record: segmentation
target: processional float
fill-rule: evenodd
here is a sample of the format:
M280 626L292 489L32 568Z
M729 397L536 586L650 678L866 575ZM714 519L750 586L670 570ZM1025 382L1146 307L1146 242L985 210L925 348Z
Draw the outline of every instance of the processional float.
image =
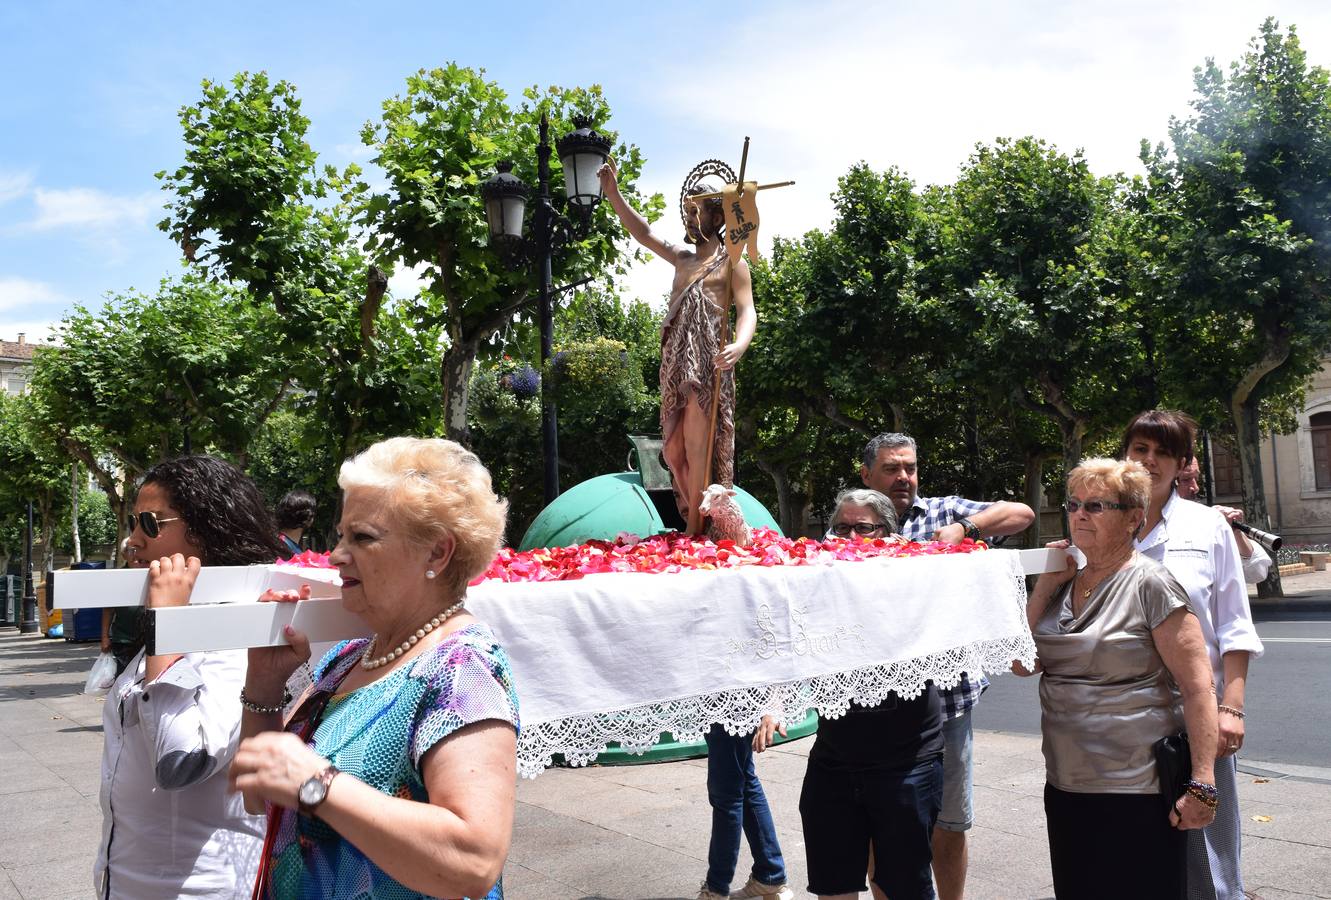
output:
M1006 672L1014 658L1032 664L1035 652L1025 615L1025 575L1063 569L1064 550L987 550L973 553L656 574L612 572L553 582L484 582L467 589L467 608L491 627L511 659L520 699L519 772L530 778L540 773L557 753L573 764L589 763L613 741L632 753L650 749L666 731L678 738L701 735L716 722L737 733L753 730L765 714L796 723L811 710L838 716L853 702L876 704L890 692L915 696L929 680L948 688L963 674ZM369 635L368 625L342 608L335 571L271 566L201 568L189 606L154 609L147 614L150 653L183 653L283 644L286 624L301 630L315 643ZM107 571L54 572L53 608L143 606L149 573L142 568ZM261 603L256 599L267 588L286 590L310 583L312 599L294 603Z
M519 773L534 778L559 754L569 763L586 765L615 741L628 752L646 752L667 732L679 739L698 738L717 722L735 734L753 731L765 714L795 724L812 710L837 717L854 702L871 706L891 692L915 697L930 680L943 689L957 684L962 674L1007 672L1013 659L1032 666L1035 650L1025 614L1025 576L1064 568L1065 550L985 550L968 553L839 561L818 565L751 565L727 569L663 573L607 572L565 581L527 582L484 581L467 589L467 608L492 629L510 657L520 699ZM275 565L201 568L188 606L150 610L146 620L149 653L184 653L282 645L288 624L316 643L368 636L368 625L342 608L336 571ZM744 251L757 255L757 193L794 183L759 184L744 179L749 143L746 137L739 174L715 159L699 164L686 180L680 203L721 197L725 219L725 245L732 267ZM52 608L143 606L147 595L147 570L54 572ZM258 598L266 589L289 590L310 584L311 598L297 603L261 603ZM691 185L712 174L725 180L718 193L686 194ZM720 385L713 385L713 438ZM701 531L695 514L687 532Z

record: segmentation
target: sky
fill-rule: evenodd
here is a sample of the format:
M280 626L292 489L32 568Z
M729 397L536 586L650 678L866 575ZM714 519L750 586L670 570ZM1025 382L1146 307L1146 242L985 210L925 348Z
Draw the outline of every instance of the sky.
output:
M453 62L479 68L513 95L530 85L602 85L621 139L641 146L647 163L640 187L673 198L694 163L717 156L737 166L744 135L752 138L748 173L761 181L796 179L797 185L762 196L762 244L829 225L836 179L860 160L879 170L895 166L921 184L952 182L976 144L1033 133L1069 153L1081 148L1096 173L1139 172L1139 141L1165 141L1170 116L1188 116L1193 70L1211 56L1224 66L1240 56L1266 16L1297 27L1311 63L1331 67L1331 4L1323 0L1195 0L842 2L603 4L514 0L501 5L400 0L191 4L159 0L31 3L0 1L0 32L8 37L0 62L0 339L41 340L73 305L99 306L107 294L154 289L161 279L181 273L178 250L156 226L167 198L153 174L180 165L183 155L177 111L200 97L200 82L258 69L295 84L311 125L308 138L324 163L368 162L358 131L416 70ZM670 267L659 260L637 266L628 283L628 293L658 303L669 285ZM413 273L397 272L390 286L398 295L414 290ZM677 239L678 224L669 213L657 227Z

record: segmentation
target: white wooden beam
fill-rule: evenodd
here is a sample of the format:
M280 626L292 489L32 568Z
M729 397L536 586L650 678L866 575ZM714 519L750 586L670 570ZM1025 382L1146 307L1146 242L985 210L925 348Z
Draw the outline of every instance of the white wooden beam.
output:
M191 605L256 601L265 589L294 590L305 584L311 585L311 598L340 598L340 583L333 583L337 575L336 570L255 565L251 566L208 566L201 569L190 599ZM110 570L60 570L52 573L52 609L72 609L144 606L146 599L149 570L142 568Z
M371 631L361 618L342 609L339 586L311 580L310 571L326 579L328 570L271 571L269 566L205 568L201 571L189 606L153 610L149 632L152 649L159 653L180 653L286 644L283 627L289 624L306 634L313 643L365 636ZM147 584L147 570L134 570L57 572L57 608L81 608L99 603L105 606L142 606ZM1067 553L1060 549L998 550L985 552L1019 553L1023 570L1027 576L1062 570ZM312 586L312 599L301 603L254 603L265 588L294 589L307 582ZM489 582L472 589L474 610L481 614L485 603L500 602L504 584Z

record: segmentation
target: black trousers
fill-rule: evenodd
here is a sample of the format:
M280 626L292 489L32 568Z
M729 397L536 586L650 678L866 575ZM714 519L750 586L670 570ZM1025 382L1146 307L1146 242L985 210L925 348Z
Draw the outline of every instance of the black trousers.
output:
M1062 900L1179 900L1184 897L1185 879L1186 832L1170 826L1167 809L1159 794L1089 794L1066 792L1046 784L1044 798L1050 854L1056 897Z

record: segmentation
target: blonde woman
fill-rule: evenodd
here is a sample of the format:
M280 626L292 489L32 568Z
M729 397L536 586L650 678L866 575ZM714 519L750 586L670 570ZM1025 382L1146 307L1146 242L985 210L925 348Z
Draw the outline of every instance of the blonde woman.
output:
M1028 601L1028 616L1036 642L1046 771L1045 806L1055 894L1062 899L1125 898L1175 900L1182 896L1187 831L1207 826L1215 816L1214 749L1217 732L1215 698L1206 646L1184 590L1166 568L1135 551L1134 540L1145 516L1152 481L1137 462L1088 458L1068 475L1066 508L1071 539L1086 560L1080 569L1071 558L1065 571L1042 575ZM1163 798L1152 749L1155 741L1186 729L1191 744L1192 780L1180 796Z
M310 651L304 635L289 631L290 647L253 649L243 694L245 738L236 755L230 778L252 809L268 806L269 824L258 895L271 898L432 897L502 898L500 876L510 842L515 801L517 701L508 659L489 629L470 615L464 606L467 583L487 566L501 543L507 505L493 494L489 473L474 455L450 441L394 438L375 445L343 465L338 481L344 492L338 540L330 558L342 577L343 605L369 622L375 635L335 646L315 668L315 685L283 731L284 684Z

